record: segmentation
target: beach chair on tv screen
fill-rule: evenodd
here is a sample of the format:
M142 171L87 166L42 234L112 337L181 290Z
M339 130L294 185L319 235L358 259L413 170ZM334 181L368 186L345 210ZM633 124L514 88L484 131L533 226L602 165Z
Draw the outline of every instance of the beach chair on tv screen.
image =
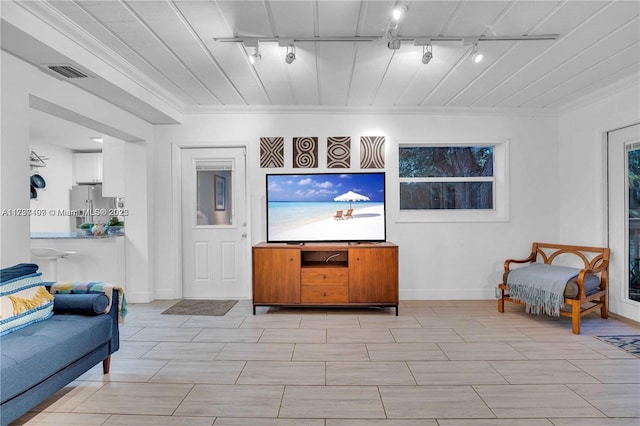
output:
M353 218L352 212L353 214L353 209L348 209L344 217L346 219Z
M336 220L343 219L343 210L337 210L335 216L334 214L334 219Z

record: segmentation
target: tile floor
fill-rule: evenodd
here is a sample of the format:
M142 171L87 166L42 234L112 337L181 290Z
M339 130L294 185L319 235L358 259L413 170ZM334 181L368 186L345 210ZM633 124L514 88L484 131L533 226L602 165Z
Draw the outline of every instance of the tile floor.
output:
M39 425L125 426L136 425L170 426L230 425L391 426L442 425L567 426L640 425L640 359L594 338L599 334L640 334L639 326L613 319L603 320L596 314L583 318L582 335L571 335L570 319L539 317L524 314L522 307L508 304L505 314L498 314L496 301L403 301L397 318L390 309L342 309L336 310L259 308L258 315L252 316L250 301L240 301L225 317L168 316L160 313L174 302L161 301L131 305L126 324L121 327L121 348L112 358L110 375L102 375L100 364L19 420L16 424Z

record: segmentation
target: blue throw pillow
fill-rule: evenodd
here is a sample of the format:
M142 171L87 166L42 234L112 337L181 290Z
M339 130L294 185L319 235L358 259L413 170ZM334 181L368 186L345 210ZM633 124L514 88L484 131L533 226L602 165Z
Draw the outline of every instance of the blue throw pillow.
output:
M68 314L93 315L104 314L110 301L105 294L101 293L99 294L55 294L53 312L56 314Z
M22 263L6 268L0 269L0 282L3 282L15 279L16 278L36 273L38 269L38 265L31 263Z

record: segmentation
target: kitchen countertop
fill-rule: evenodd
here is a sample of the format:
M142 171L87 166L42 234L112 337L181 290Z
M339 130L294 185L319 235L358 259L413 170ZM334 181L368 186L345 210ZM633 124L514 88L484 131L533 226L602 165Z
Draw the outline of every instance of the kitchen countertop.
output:
M95 237L91 235L86 235L86 231L74 232L38 232L34 231L30 240L31 262L39 265L43 281L98 281L112 283L126 288L126 260L125 253L126 237L112 238L117 235L108 235L104 237ZM60 262L47 255L51 250L69 254Z
M31 234L31 239L100 239L120 237L124 236L124 234L109 234L102 236L95 236L88 234L85 232L35 232Z

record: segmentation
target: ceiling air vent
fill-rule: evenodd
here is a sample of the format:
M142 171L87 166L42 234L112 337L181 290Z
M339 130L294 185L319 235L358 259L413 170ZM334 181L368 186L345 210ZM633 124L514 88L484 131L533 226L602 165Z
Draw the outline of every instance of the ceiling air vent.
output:
M87 78L90 76L70 65L63 64L61 65L47 65L47 68L52 71L68 79L83 78Z

